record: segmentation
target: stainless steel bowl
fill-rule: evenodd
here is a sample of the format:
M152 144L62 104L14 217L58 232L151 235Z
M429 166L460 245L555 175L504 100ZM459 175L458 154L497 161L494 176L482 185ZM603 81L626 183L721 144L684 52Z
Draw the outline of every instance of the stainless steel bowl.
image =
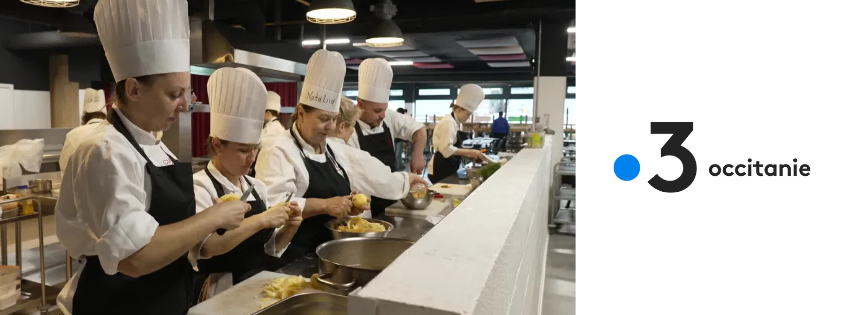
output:
M342 224L346 224L350 218L345 218L343 219L335 219L331 220L326 223L326 227L331 231L333 239L341 239L355 237L380 238L386 237L389 232L395 228L391 223L381 220L369 218L363 218L372 223L379 223L385 227L386 231L382 232L357 233L351 232L345 232L339 231L334 228Z
M427 194L424 198L418 199L413 197L413 196L410 192L401 200L402 204L406 206L408 209L415 210L422 210L427 208L433 200L435 192L430 189Z
M329 287L338 291L349 292L360 286L364 286L376 276L414 243L414 241L401 239L387 238L366 238L360 237L335 240L324 243L316 249L316 253L320 260L319 265L319 275L317 279L320 285Z

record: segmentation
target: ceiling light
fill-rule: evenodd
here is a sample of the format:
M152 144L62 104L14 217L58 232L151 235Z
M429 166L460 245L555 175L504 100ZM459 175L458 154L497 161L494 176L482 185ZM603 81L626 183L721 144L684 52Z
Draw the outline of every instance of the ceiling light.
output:
M567 28L567 33L576 33L576 27L572 26Z
M59 8L65 8L74 7L80 4L80 0L21 0L21 2L28 4L46 7Z
M303 40L302 42L302 46L315 46L320 44L321 42L320 40L316 39L310 39L308 40Z
M335 39L329 39L325 40L325 44L346 44L350 43L350 40L347 38L339 38Z
M576 57L574 56L570 56L572 57L566 57L566 62L574 62L576 61Z
M378 26L371 31L366 40L367 46L374 47L392 47L401 46L404 42L401 31L397 24L391 20L383 20Z
M389 61L388 64L392 66L404 66L413 65L413 61Z
M351 0L311 0L309 8L306 17L309 22L319 24L339 24L351 22L355 19L356 13Z

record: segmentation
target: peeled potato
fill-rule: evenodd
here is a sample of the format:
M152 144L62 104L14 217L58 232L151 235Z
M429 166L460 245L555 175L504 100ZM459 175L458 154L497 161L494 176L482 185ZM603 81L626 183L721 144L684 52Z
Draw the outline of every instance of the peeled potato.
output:
M239 200L241 196L236 194L227 194L219 198L221 202L233 201L237 201Z
M272 208L277 207L285 207L287 215L292 215L294 211L294 210L287 205L289 204L285 202L281 202L272 207Z
M357 194L352 198L353 206L354 206L358 208L362 208L367 206L368 204L368 198L366 195L362 194Z

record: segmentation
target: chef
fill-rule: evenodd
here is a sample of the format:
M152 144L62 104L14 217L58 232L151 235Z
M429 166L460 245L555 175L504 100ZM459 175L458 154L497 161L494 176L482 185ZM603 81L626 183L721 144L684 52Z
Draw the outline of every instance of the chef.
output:
M266 100L266 108L262 133L262 138L271 137L279 137L285 133L286 131L278 117L281 109L281 98L276 92L268 90Z
M380 161L365 152L334 141L326 141L335 126L338 119L342 87L345 75L345 63L341 54L320 49L309 60L299 104L296 110L293 127L271 146L264 146L261 150L257 164L257 175L268 187L269 199L274 203L280 201L290 193L296 193L293 199L303 211L304 221L277 265L271 265L266 268L275 268L314 251L317 246L331 239L331 234L324 224L334 217L340 218L361 213L369 207L355 207L352 202L352 191L392 199L400 199L408 194L411 183L425 183L418 175L392 171Z
M98 124L106 120L107 116L107 112L104 91L87 88L84 93L84 102L82 120L82 125L73 129L66 134L66 138L60 156L59 161L60 171L64 171L69 158L76 149L80 142L96 128Z
M460 166L462 156L475 160L485 160L485 156L480 151L471 149L461 149L462 142L467 139L468 134L462 131L462 123L470 119L470 118L484 98L484 94L482 88L474 84L468 84L461 87L456 101L450 107L452 111L450 115L444 116L434 128L432 142L435 152L428 168L431 182L436 183L456 173Z
M425 162L423 154L426 142L426 131L423 124L415 121L413 117L401 114L393 110L388 109L388 105L393 74L391 67L385 59L377 58L371 58L363 61L358 68L358 107L363 111L355 128L355 132L348 143L352 146L368 152L396 172L397 165L394 138L413 142L413 149L411 159L411 172L421 174L425 166ZM371 208L373 216L380 216L384 214L386 207L397 201L373 197Z
M59 309L66 315L107 314L186 314L190 305L190 295L194 273L188 253L218 228L234 229L240 226L250 205L239 201L222 202L196 215L191 165L177 160L167 147L156 139L155 132L168 129L181 112L187 112L190 83L188 6L186 1L170 0L100 0L95 6L94 21L116 83L116 103L107 123L101 124L82 142L68 161L62 184L63 189L56 207L56 228L58 239L72 257L85 257L85 264L64 287L57 298Z
M219 198L227 194L243 195L250 185L256 185L247 199L252 208L240 227L222 235L212 234L197 248L198 266L202 275L200 302L262 271L268 256L280 257L297 229L301 221L299 210L295 205L273 205L268 202L266 186L262 181L246 176L257 154L257 147L260 142L266 98L266 90L260 78L248 69L227 67L216 70L210 77L207 90L209 94L211 114L209 145L214 156L204 169L194 175L196 210L200 212L214 205ZM287 215L289 209L293 216Z

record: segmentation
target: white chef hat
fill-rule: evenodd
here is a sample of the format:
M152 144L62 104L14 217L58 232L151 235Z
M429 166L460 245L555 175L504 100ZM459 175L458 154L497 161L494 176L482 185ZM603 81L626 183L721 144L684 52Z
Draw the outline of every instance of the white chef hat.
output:
M223 67L213 72L208 81L207 87L210 103L211 120L210 127L210 134L220 139L239 143L252 144L259 144L264 121L266 98L267 92L262 80L252 71L242 68Z
M84 95L84 112L89 113L102 112L106 115L106 107L104 91L87 88Z
M266 104L266 110L272 110L278 112L280 112L281 108L281 99L280 95L273 91L268 91L267 93Z
M340 53L321 49L313 54L308 63L307 67L307 71L300 98L299 103L327 111L335 113L339 111L341 94L346 70L345 65L345 61Z
M477 85L473 84L466 84L460 88L460 89L455 105L457 105L472 112L475 112L477 108L484 98L484 93L481 87Z
M393 77L393 72L391 67L385 59L377 58L371 58L363 61L358 68L358 98L377 103L388 103L391 85Z
M188 5L186 0L100 0L94 9L94 19L100 40L116 82L132 77L178 72L189 72L190 60Z

